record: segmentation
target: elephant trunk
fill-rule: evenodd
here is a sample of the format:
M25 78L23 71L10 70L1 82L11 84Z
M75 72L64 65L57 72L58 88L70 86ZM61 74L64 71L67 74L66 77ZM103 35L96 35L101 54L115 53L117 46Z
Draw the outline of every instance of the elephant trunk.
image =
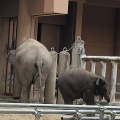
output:
M110 103L110 98L108 93L107 92L104 96L104 97L108 103L109 101Z

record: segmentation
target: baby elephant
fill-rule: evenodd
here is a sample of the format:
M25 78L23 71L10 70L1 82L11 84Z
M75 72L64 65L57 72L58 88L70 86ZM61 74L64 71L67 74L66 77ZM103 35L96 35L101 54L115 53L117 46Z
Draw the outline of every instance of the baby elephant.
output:
M64 103L67 104L72 104L75 99L83 98L84 102L88 105L93 105L95 104L94 99L94 95L99 95L102 99L103 97L108 101L106 102L110 102L110 100L107 88L107 83L105 79L104 78L90 72L86 70L79 68L74 68L76 69L72 69L66 72L61 76L59 77L57 81L57 85L61 93L64 100Z

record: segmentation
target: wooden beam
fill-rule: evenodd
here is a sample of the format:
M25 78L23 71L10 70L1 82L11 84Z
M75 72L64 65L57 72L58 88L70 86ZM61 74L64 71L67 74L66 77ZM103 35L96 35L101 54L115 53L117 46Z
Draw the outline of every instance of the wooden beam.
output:
M120 1L118 0L86 0L86 4L96 5L103 6L113 7L120 8Z

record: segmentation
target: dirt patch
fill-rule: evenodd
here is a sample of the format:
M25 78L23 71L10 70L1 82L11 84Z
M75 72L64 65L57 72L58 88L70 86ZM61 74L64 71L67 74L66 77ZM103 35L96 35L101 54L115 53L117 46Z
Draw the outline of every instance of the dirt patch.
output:
M34 115L22 114L0 114L0 120L35 120L35 116ZM41 120L61 120L61 117L64 115L42 115L44 116L39 119Z

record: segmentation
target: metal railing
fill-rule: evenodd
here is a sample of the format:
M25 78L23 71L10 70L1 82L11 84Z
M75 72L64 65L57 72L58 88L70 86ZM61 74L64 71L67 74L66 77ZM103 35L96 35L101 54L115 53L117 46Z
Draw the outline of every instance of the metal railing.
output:
M89 119L89 120L93 119L104 120L115 120L119 119L120 120L120 117L117 115L120 115L120 106L106 106L88 105L72 105L54 104L44 104L26 103L0 103L0 108L1 106L0 113L1 114L31 114L35 115L35 120L39 120L41 118L42 114L63 114L63 116L61 119L66 120L64 119L81 120L85 120ZM86 114L96 114L97 116L88 117L84 116ZM67 114L69 114L69 116L67 117L63 117ZM20 109L16 109L16 107L18 108Z

